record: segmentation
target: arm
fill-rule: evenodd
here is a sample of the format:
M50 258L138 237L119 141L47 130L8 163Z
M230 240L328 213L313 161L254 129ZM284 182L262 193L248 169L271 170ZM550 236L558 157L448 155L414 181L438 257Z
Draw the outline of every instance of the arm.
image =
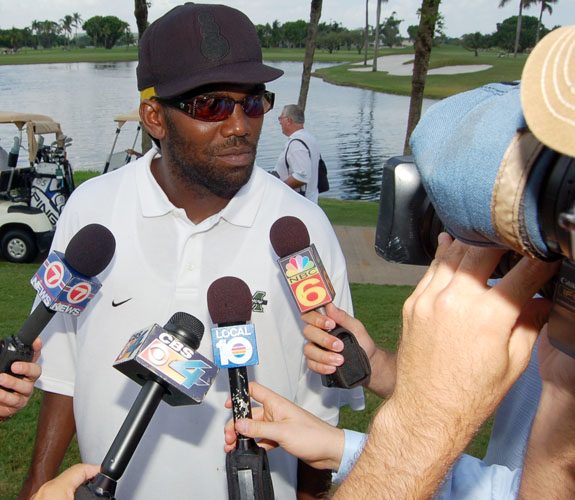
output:
M40 354L41 346L41 341L38 337L32 345L34 352L34 356L32 362L14 362L10 368L13 373L22 376L22 378L14 377L5 373L0 375L0 422L10 418L20 410L26 406L33 393L35 381L41 376L41 368L36 362ZM6 391L1 388L9 389L13 392Z
M304 335L309 341L304 348L304 353L307 358L307 365L311 370L321 374L330 374L345 361L340 353L343 348L343 342L327 332L332 329L338 324L344 327L355 335L359 343L368 355L373 374L365 386L377 395L383 398L388 398L391 394L395 385L396 355L376 346L363 324L333 304L328 304L326 308L327 317L316 311L309 312L302 315L302 319L308 323L303 330Z
M494 410L504 395L526 367L538 333L548 314L549 302L532 298L535 293L555 272L556 266L524 258L493 288L486 287L486 283L504 251L492 249L471 248L442 234L434 262L404 306L402 337L397 360L397 381L393 396L376 412L365 449L347 479L339 488L334 498L369 498L376 491L390 498L429 498L435 491L449 468L461 453L479 426Z
M554 498L572 498L575 494L575 360L552 346L548 340L545 328L539 344L539 365L543 384L540 402L533 426L528 446L521 483L519 498L526 499L539 497Z
M84 464L76 464L68 469L52 480L44 484L32 498L31 500L74 500L76 489L86 481L92 478L100 471L100 465Z
M56 475L62 460L75 433L75 424L73 412L73 398L53 393L45 392L43 397L39 415L35 446L31 465L18 498L20 500L29 499L31 495L37 491L43 483L51 479Z
M290 143L287 153L288 161L288 171L291 172L287 179L284 182L294 190L306 185L311 176L311 160L309 151L297 140Z
M261 438L258 444L266 450L270 450L280 446L309 465L317 469L338 470L344 447L344 431L327 423L283 397L256 382L249 382L250 396L262 406L252 406L252 419L239 419L234 423L232 419L225 425L225 451L228 452L235 448L236 438L236 432L252 438ZM231 408L231 398L227 398L226 407Z

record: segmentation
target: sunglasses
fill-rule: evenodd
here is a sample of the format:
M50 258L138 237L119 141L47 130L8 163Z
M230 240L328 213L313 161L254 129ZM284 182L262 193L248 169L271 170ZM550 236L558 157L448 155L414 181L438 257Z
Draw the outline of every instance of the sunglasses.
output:
M261 94L244 96L241 100L236 100L230 97L212 95L198 96L191 99L173 98L155 98L159 101L186 113L193 118L198 120L210 122L222 121L228 118L234 111L236 104L240 104L243 111L248 117L253 118L262 116L273 108L275 98L275 94L271 92L266 91Z

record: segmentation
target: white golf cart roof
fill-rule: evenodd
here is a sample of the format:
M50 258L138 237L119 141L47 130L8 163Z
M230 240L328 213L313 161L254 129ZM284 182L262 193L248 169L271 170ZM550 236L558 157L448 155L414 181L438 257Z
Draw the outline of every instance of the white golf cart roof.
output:
M29 159L32 164L37 156L38 146L35 134L43 134L56 133L56 140L64 139L60 124L56 122L50 117L46 115L0 111L0 124L12 123L18 127L20 134L25 125L28 139Z
M140 122L139 109L136 109L124 114L119 115L113 118L118 124L118 128L121 128L127 121L134 122Z

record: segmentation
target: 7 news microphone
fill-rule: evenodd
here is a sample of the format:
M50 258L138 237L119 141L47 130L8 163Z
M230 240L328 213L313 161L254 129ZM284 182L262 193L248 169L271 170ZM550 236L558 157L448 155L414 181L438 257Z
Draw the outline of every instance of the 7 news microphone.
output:
M316 249L315 245L311 244L308 231L304 223L296 217L286 216L275 221L270 230L270 240L275 252L279 257L278 262L281 272L287 283L297 306L302 314L308 311L318 309L320 313L325 314L325 305L333 301L335 297L335 291ZM371 368L367 355L353 334L341 326L337 324L330 334L340 339L345 344L342 353L344 360L343 365L337 368L335 373L328 375L322 375L322 384L327 387L337 387L349 389L360 385L371 376Z
M219 368L227 368L228 372L234 422L241 418L251 418L251 406L249 392L247 366L258 364L258 356L254 325L249 322L252 310L252 295L247 284L239 278L229 276L220 278L211 284L207 293L208 309L212 320L217 327L212 328L212 345L215 362ZM238 434L235 449L226 455L226 466L229 500L274 500L274 492L266 451L251 438Z
M204 333L204 326L201 321L188 313L178 312L173 315L164 327L154 324L132 335L114 363L114 367L142 386L140 391L101 465L101 472L93 479L85 482L76 492L74 500L84 500L96 498L114 499L117 483L124 472L159 404L163 400L172 406L194 405L202 403L219 370L214 364L197 351Z
M34 354L31 345L58 311L73 315L79 315L100 288L101 284L95 276L106 268L114 255L116 245L114 237L108 229L98 224L89 224L78 231L69 242L64 254L57 251L52 251L31 280L31 284L36 290L41 301L24 323L16 335L0 340L0 373L11 373L10 367L14 361L32 361Z

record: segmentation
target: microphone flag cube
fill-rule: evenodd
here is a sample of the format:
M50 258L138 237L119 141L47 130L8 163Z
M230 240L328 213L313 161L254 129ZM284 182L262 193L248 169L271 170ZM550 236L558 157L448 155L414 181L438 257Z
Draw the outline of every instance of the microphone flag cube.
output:
M335 291L316 249L314 243L310 246L292 254L278 259L278 263L282 273L291 291L297 305L301 313L318 308L332 302L335 297Z
M31 284L46 307L51 310L76 316L80 314L102 286L98 278L86 276L72 269L66 262L64 255L60 252L55 251L50 253L42 265L31 279Z
M176 337L158 324L154 324L131 336L128 342L115 361L113 366L128 377L141 385L147 380L154 379L163 384L167 389L163 397L164 401L173 406L200 404L206 395L218 372L216 365Z
M256 365L259 363L255 328L253 324L248 323L223 327L215 327L211 329L213 353L216 365L221 369L235 368Z

